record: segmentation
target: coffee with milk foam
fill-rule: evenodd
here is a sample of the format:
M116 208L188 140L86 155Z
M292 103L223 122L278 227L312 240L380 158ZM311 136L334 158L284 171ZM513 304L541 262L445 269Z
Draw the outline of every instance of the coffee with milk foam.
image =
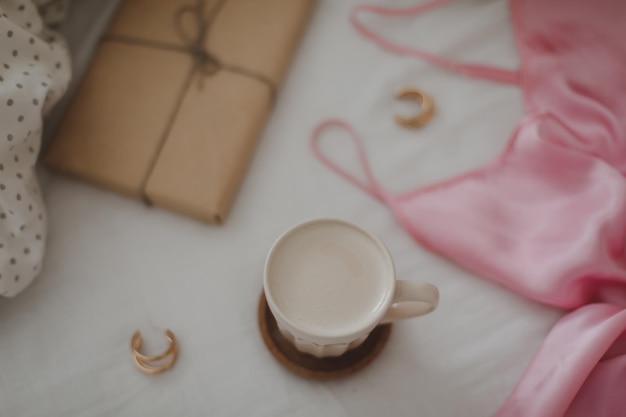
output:
M342 223L314 223L298 229L286 236L276 249L274 256L268 267L268 274L272 295L278 308L297 325L307 328L310 332L340 332L355 328L369 321L373 313L383 301L385 292L385 275L391 275L392 271L385 253L371 237L359 230Z

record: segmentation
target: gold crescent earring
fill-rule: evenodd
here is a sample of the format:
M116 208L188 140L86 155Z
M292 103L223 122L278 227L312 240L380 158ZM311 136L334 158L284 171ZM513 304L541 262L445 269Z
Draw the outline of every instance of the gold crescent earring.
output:
M142 372L149 374L158 374L170 368L175 361L178 353L178 344L173 332L167 329L165 333L170 345L167 350L157 355L149 356L143 354L139 351L143 342L142 337L139 331L136 331L133 335L131 341L131 349L133 353L133 359L136 367ZM155 362L164 361L162 360L167 359L166 361L155 364Z
M434 101L432 97L421 89L414 87L409 87L399 91L396 95L396 99L411 99L421 103L421 111L416 115L411 117L407 117L396 115L395 119L397 123L405 127L415 128L423 126L431 119L434 114Z

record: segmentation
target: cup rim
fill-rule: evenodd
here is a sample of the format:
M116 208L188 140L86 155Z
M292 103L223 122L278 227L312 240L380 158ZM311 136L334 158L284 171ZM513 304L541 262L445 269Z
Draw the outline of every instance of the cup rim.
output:
M279 323L283 325L298 338L308 338L322 339L329 343L340 343L352 341L373 329L381 320L391 304L395 292L396 282L395 264L388 249L379 237L357 225L342 219L334 218L315 218L298 223L281 233L274 242L265 260L263 283L265 296L270 309ZM269 283L269 269L272 260L275 256L281 243L288 237L307 227L316 224L327 224L333 223L354 229L368 238L378 247L389 271L380 278L386 280L385 287L381 300L376 306L370 315L369 320L365 320L357 326L340 330L334 329L308 329L296 323L286 314L281 309L275 301Z

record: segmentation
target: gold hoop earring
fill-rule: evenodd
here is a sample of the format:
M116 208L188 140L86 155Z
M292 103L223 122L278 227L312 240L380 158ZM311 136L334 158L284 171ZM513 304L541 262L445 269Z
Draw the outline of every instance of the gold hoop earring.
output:
M149 374L158 374L168 369L172 366L176 359L178 351L178 343L172 331L166 330L165 334L170 343L168 349L164 352L160 354L151 356L145 355L139 351L143 341L140 332L138 331L134 333L131 339L131 349L133 353L133 359L136 367L142 372ZM167 361L159 364L154 364L154 362L158 362L167 358Z
M422 90L414 87L409 87L399 91L396 95L396 99L411 99L416 101L421 104L421 111L416 115L411 117L407 117L396 115L395 119L397 123L405 127L416 128L424 125L433 117L435 109L433 97Z

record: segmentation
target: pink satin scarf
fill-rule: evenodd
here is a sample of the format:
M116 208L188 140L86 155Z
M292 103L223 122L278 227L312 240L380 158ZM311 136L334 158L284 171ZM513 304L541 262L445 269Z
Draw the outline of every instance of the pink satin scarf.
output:
M347 180L389 206L400 223L420 244L449 258L468 269L539 302L570 310L556 323L512 393L496 414L497 417L626 417L626 264L624 243L626 231L626 11L626 0L511 0L512 19L522 66L520 72L482 65L463 64L385 40L357 19L362 11L389 16L417 14L449 0L437 0L411 7L398 9L359 4L350 19L358 31L377 44L396 53L417 57L469 76L521 85L523 90L526 115L517 126L504 153L488 166L440 183L398 195L391 195L376 181L368 165L360 139L350 126L339 120L326 120L315 129L312 139L313 152L324 163ZM345 128L353 139L365 174L365 182L350 174L322 154L317 144L321 131L330 126Z

